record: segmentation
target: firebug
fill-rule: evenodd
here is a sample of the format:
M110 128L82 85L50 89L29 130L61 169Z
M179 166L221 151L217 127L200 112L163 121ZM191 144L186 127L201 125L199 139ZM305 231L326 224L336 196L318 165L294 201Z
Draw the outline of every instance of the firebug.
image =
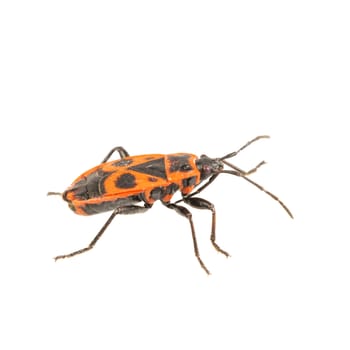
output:
M199 252L191 212L184 206L178 203L183 203L197 209L205 209L211 211L212 219L210 240L217 251L228 257L230 255L216 243L216 213L214 205L205 199L197 196L221 174L230 174L244 179L271 197L281 205L292 219L292 213L279 198L248 177L266 162L261 162L251 170L245 171L227 161L227 159L234 157L240 152L254 142L270 136L263 135L253 139L236 151L219 158L211 158L205 155L198 157L189 153L161 154L152 154L136 156L129 156L128 152L122 147L116 147L111 150L99 165L83 173L62 193L49 191L48 195L61 195L75 213L81 215L92 215L112 210L112 214L88 246L68 254L55 256L55 260L72 257L92 249L115 217L119 214L132 214L143 213L150 209L155 201L159 200L168 208L173 210L188 220L191 231L195 256L206 273L210 273L201 258ZM174 202L170 202L176 191L180 191L182 198ZM114 152L118 152L121 159L109 161Z

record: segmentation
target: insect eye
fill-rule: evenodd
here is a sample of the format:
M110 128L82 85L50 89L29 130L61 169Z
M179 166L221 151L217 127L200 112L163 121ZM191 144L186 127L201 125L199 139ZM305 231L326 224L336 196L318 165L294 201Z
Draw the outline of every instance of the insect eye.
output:
M211 167L209 165L205 164L203 166L203 172L206 173L210 173L211 171Z

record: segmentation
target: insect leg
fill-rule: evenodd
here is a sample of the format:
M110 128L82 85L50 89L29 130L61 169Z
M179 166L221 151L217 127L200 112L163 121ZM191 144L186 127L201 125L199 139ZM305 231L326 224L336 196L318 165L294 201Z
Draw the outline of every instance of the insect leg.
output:
M118 151L119 154L121 159L126 158L124 157L129 157L129 153L122 147L118 146L119 147L114 147L107 155L103 160L101 163L105 163L112 155L115 151Z
M188 219L191 227L191 231L192 235L194 250L195 255L202 268L204 269L207 274L211 274L203 262L200 257L196 238L194 224L193 225L192 215L190 211L186 208L173 203L168 203L164 205L170 209L173 209L179 214L184 217Z
M211 176L207 182L196 190L196 191L185 196L181 199L175 202L174 204L176 204L183 201L188 198L195 196L201 192L215 180L219 174L213 174L215 175Z
M195 197L186 198L185 196L184 201L185 203L197 209L206 209L211 211L212 213L212 219L211 234L210 239L215 249L219 252L223 254L227 257L231 256L227 252L220 248L216 242L216 214L215 207L213 204L206 200L201 198Z
M142 213L149 209L149 208L137 206L131 206L126 206L117 208L113 211L111 215L104 225L97 234L87 247L78 250L68 254L56 256L57 257L54 258L56 262L59 259L69 258L86 252L92 249L103 234L114 218L117 214L131 214Z

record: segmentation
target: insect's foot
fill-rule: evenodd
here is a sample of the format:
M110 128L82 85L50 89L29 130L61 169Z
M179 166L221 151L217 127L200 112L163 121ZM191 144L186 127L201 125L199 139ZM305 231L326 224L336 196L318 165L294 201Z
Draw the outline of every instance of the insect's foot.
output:
M60 259L63 259L67 257L66 255L60 255L55 257L54 258L55 262Z
M210 272L205 265L201 259L199 255L196 255L197 259L200 264L200 265L207 274L209 275L211 274Z
M212 242L213 245L216 250L227 257L227 258L230 257L230 254L222 249L214 242Z

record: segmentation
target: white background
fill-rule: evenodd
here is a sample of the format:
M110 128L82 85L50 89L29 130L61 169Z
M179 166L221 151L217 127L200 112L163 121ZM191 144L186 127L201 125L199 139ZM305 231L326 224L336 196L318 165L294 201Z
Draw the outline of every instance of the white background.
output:
M305 1L98 1L3 1L0 6L1 140L0 349L204 349L350 349L349 212L349 52L350 14L345 1ZM158 203L145 215L117 217L93 251L70 260L55 262L52 257L86 246L108 218L108 213L89 217L76 216L59 197L46 197L47 191L62 191L82 172L98 164L112 147L122 145L132 154L190 152L218 157L232 151L259 134L269 134L272 139L259 141L233 160L237 166L248 169L264 159L269 163L251 177L280 197L293 211L296 220L291 220L276 202L244 181L224 174L202 194L216 205L218 243L232 255L229 259L218 254L210 245L210 212L193 211L201 255L212 274L208 278L194 257L188 222Z

